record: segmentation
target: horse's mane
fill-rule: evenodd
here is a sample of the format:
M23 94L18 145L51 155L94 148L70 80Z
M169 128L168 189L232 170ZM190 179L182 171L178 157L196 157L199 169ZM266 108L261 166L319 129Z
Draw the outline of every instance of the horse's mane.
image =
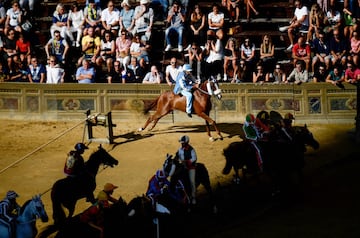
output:
M26 201L20 209L20 214L22 214L24 212L25 208L32 200L31 199L27 201Z

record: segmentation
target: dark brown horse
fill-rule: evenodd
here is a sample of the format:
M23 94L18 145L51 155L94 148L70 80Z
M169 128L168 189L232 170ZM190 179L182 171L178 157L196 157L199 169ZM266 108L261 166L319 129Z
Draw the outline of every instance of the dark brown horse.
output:
M217 133L222 140L223 138L217 126L215 121L208 116L212 107L211 100L211 96L214 95L219 99L221 99L221 91L217 82L216 79L212 78L200 84L198 88L193 93L194 98L193 103L193 112L205 120L207 133L209 137L209 140L213 141L214 140L210 132L210 124L213 125ZM160 119L172 111L177 110L185 112L186 106L186 98L180 95L176 95L171 91L167 91L163 93L154 101L145 108L144 109L144 114L147 114L151 109L156 108L155 114L149 116L143 127L138 130L143 131L152 121L154 125L149 129L152 130Z

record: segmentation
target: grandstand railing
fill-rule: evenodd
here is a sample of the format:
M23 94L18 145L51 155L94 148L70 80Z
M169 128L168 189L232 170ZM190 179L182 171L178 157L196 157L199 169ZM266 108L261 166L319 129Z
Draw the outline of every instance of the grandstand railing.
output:
M111 111L114 119L125 121L132 121L137 120L142 123L145 117L142 113L143 108L164 91L171 90L167 84L155 85L131 84L63 84L59 85L18 83L0 83L0 118L22 120L70 120L83 119L85 111L89 109L93 112L104 113ZM210 114L218 122L242 122L247 112L256 113L262 110L270 111L274 110L284 114L289 111L294 114L298 122L335 123L353 123L356 115L356 87L345 83L345 90L326 83L305 83L298 85L282 84L278 85L272 84L229 84L225 83L220 85L224 96L221 102L213 98L213 109ZM160 122L202 122L199 118L188 119L185 113L175 112L163 118Z

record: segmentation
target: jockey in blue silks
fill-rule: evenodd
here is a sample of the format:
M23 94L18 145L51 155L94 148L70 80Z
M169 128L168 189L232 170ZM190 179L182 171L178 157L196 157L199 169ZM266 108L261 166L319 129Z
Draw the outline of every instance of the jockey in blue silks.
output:
M10 190L11 191L8 191L6 196L0 203L0 222L7 226L9 230L10 237L12 237L13 231L14 233L16 223L15 222L20 210L20 207L17 202L16 199L19 195L14 191Z
M192 75L191 73L192 69L190 65L188 64L184 64L183 67L183 71L179 73L176 79L176 84L173 91L176 94L181 94L186 97L186 112L189 117L192 117L191 113L192 113L193 94L192 93L193 87L196 86L195 79Z
M155 207L155 203L157 199L157 197L164 193L168 188L170 185L170 183L167 178L167 174L162 170L157 170L156 172L149 181L148 188L146 194L146 196L150 198L152 201L152 203Z

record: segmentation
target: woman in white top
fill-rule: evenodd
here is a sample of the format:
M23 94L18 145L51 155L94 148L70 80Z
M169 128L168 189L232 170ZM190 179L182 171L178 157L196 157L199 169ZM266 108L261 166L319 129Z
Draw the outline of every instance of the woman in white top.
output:
M146 40L149 40L151 36L151 32L153 23L154 13L153 9L150 6L150 0L140 0L140 5L135 8L134 17L134 27L131 34L135 35L136 33L145 34L146 38Z
M212 9L213 11L208 14L208 23L209 29L207 35L209 35L215 33L218 39L222 40L223 38L223 31L222 29L224 25L224 15L223 13L219 11L219 7L218 4L214 3Z
M17 1L13 1L12 3L12 7L7 10L6 15L5 25L4 34L7 35L8 30L11 28L18 32L21 32L22 30L21 25L20 25L22 21L22 12Z
M78 3L74 2L71 7L71 10L68 15L67 25L67 29L66 33L68 37L69 37L71 41L73 46L80 47L80 41L85 21L84 15L82 10L78 8ZM77 33L75 42L73 34L75 32Z
M102 36L105 30L109 30L112 32L114 36L118 35L119 28L119 24L120 12L114 5L114 2L110 0L107 5L107 8L102 11L101 16L101 20L103 28L102 31Z
M46 77L47 75L46 83L51 84L57 84L64 83L64 80L65 72L63 68L61 68L59 64L57 64L55 56L50 56L48 65L46 65Z

